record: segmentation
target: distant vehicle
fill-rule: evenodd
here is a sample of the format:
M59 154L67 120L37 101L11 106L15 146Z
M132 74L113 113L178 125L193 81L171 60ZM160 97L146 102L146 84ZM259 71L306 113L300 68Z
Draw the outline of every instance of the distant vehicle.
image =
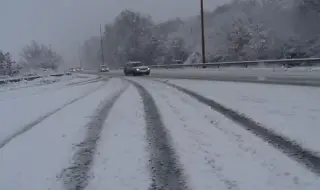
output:
M105 65L100 65L100 72L109 72L109 68Z
M129 75L134 75L132 76L141 75L150 75L150 68L146 66L144 66L142 62L138 61L129 61L124 67L123 69L124 73L126 76Z
M69 72L76 72L77 71L76 68L71 68L70 67Z
M78 71L78 72L82 70L79 66L78 68L77 66L76 71Z

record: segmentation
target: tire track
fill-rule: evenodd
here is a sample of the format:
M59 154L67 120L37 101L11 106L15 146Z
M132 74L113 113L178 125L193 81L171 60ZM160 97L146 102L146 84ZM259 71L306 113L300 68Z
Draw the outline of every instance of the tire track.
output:
M15 138L24 133L32 129L32 128L51 116L61 110L67 106L72 104L84 98L97 91L101 88L106 85L105 83L100 85L97 88L85 94L70 101L66 103L60 107L53 110L41 116L37 119L28 124L21 128L22 129L18 131L9 136L2 141L0 143L0 149L2 149L4 147L11 141Z
M59 177L62 180L65 190L82 190L86 188L88 184L91 177L89 173L93 163L94 155L96 150L97 142L100 137L100 133L103 127L103 125L108 116L108 115L117 99L121 96L126 89L127 89L128 85L125 85L123 88L112 95L111 98L109 97L100 103L95 114L93 116L91 121L86 125L87 131L85 138L81 143L77 145L78 149L75 154L73 158L73 162L70 167L64 169Z
M175 92L171 91L169 92L173 94L167 94L168 92L166 88L158 89L154 88L154 90L159 91L159 97L161 97L168 107L172 108L171 109L177 117L184 125L185 126L184 130L189 132L193 134L192 138L199 144L203 144L202 139L202 137L197 136L195 131L192 131L189 127L186 121L186 116L185 116L179 112L181 112L177 106L176 108L176 102L172 103L168 97L170 95L171 95L179 97L180 101L193 107L194 108L194 112L197 112L197 108L191 103L189 102L178 94L180 92ZM215 159L208 151L204 146L199 146L198 150L202 152L200 154L206 155L203 158L204 160L210 167L217 178L219 180L225 185L227 189L240 189L238 186L237 181L231 179L222 172L223 170L223 165L220 165L216 163ZM210 119L210 122L206 116L204 117L212 126L212 122ZM171 89L174 90L176 89Z
M155 80L155 81L163 83L176 89L194 98L200 102L208 106L222 114L233 121L237 123L246 130L249 131L268 143L288 156L304 166L311 171L320 177L320 157L319 157L311 151L304 148L295 142L284 136L277 134L270 130L264 127L260 124L250 118L249 118L242 114L240 114L233 110L224 106L213 100L209 99L183 87L173 84L167 81Z
M161 116L155 103L152 97L145 88L140 85L139 83L129 80L137 89L143 101L145 114L147 139L149 145L149 149L150 159L149 164L152 181L151 185L148 190L185 190L189 189L186 182L184 172L172 145L171 139L170 135L162 121Z

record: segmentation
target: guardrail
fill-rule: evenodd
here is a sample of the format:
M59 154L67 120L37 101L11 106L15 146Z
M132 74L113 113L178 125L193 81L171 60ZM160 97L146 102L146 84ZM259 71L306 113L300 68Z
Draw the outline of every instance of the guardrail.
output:
M30 81L33 80L40 78L48 77L46 76L31 76L27 77L23 77L19 78L8 79L0 80L0 84L5 84L11 82L18 82L24 80ZM58 77L66 75L71 75L68 73L59 73L57 74L53 74L47 76L52 76Z
M157 65L152 65L149 67L154 68L167 68L165 69L174 68L210 68L231 67L246 67L244 68L253 67L264 67L268 68L277 66L280 67L282 66L287 67L305 67L320 66L320 58L305 58L303 59L289 59L267 60L245 61L218 62L210 63L183 64L179 64Z

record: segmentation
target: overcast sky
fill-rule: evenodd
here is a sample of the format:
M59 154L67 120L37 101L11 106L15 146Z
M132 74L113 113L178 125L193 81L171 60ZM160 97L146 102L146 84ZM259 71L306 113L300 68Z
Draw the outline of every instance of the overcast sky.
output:
M55 49L59 50L70 61L76 59L76 46L91 36L99 34L99 25L110 22L124 9L130 9L151 15L155 21L160 21L176 17L188 17L199 13L199 4L200 0L0 0L0 50L12 52L16 60L23 45L28 44L33 40L50 45ZM218 5L228 0L204 0L204 5L206 10L212 10Z

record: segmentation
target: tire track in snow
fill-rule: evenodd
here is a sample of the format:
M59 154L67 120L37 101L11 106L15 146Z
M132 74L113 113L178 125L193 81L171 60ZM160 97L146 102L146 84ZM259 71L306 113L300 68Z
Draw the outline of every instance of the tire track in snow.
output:
M61 110L67 106L72 104L84 98L97 91L101 88L106 85L105 83L100 85L97 88L89 92L66 103L60 107L53 110L41 116L35 120L21 128L21 130L17 131L0 142L0 149L2 149L4 147L11 141L15 138L24 133L32 129L32 128L51 116Z
M205 147L206 146L199 146L198 149L202 153L199 153L205 155L203 159L210 167L217 178L219 180L228 188L226 189L239 189L237 182L229 178L223 174L223 165L219 165L215 162L215 158L213 158ZM188 129L188 124L185 123L186 119L184 115L181 112L179 108L176 103L172 103L168 97L168 90L163 88L159 90L159 97L161 97L168 107L170 107L177 118L178 119L183 123L185 128L184 130L193 133L197 134L197 132L193 131L190 129ZM189 105L193 107L192 103L189 102L178 94L169 94L170 95L178 96L181 102L182 102L187 105ZM192 136L192 138L194 138L197 143L202 144L204 143L199 139L200 138L196 135ZM195 106L194 108L194 112L197 112L197 108ZM207 121L210 122L212 125L212 121ZM199 137L202 139L204 138Z
M107 118L110 111L117 100L123 93L127 89L128 85L125 85L122 89L114 93L111 97L107 97L105 100L101 102L92 118L92 120L86 125L87 131L85 138L81 143L77 145L78 149L75 154L73 158L73 162L71 166L63 170L59 178L62 180L65 190L82 190L86 188L91 177L89 173L93 163L94 156L96 149L98 139L99 140L101 131L104 123Z
M176 89L194 98L200 102L206 105L219 112L228 118L239 124L245 129L249 131L268 143L288 156L304 166L311 171L320 177L320 157L319 157L311 151L306 149L302 147L298 144L288 138L275 133L272 131L264 127L255 121L247 117L242 114L240 114L235 111L224 106L213 100L209 99L183 87L173 84L167 81L155 80L155 81L163 83Z
M145 88L136 82L129 80L137 89L143 101L145 114L146 126L147 140L149 144L149 151L150 156L149 165L151 171L152 183L148 190L185 190L189 189L186 182L184 172L172 145L171 138L165 126L162 121L161 117L155 102L152 97Z

